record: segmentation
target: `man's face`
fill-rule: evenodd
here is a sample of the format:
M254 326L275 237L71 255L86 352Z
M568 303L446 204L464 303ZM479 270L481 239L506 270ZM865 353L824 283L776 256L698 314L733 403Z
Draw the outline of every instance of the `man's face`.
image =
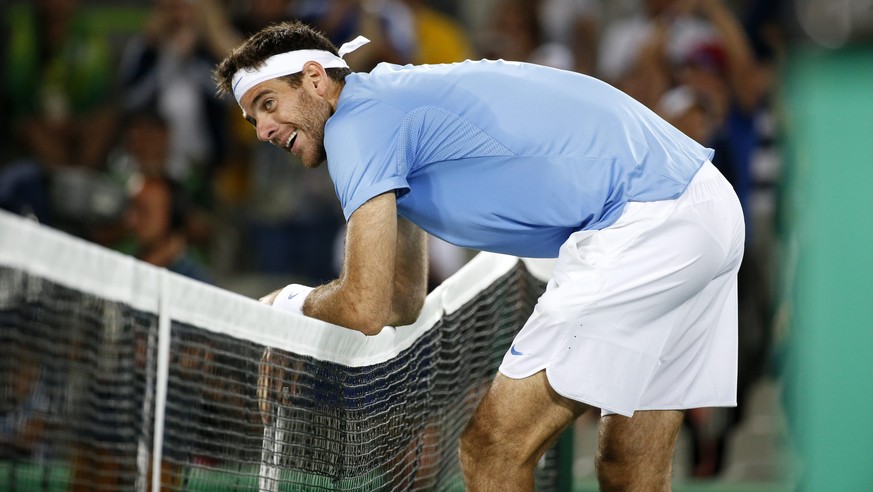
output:
M166 238L170 231L171 198L169 190L165 186L153 181L145 181L132 197L128 218L130 227L138 242L147 247L153 246Z
M164 173L169 151L169 143L170 137L168 128L161 123L145 119L140 119L133 122L126 132L125 148L136 161L142 173L148 176L155 176Z
M323 99L310 93L305 86L293 89L285 80L273 79L261 83L248 90L240 102L245 118L254 125L260 140L270 142L279 147L298 156L306 167L315 168L327 159L324 145L324 126L332 111L330 104Z

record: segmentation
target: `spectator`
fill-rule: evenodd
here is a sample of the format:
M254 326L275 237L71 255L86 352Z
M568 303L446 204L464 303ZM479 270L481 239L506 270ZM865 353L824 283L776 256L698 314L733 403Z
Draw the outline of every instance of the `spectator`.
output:
M432 64L458 62L473 57L472 44L463 28L455 19L441 13L428 5L425 0L403 0L411 10L414 20L417 43L417 50L413 58L413 63L420 64Z
M413 15L409 8L401 0L297 0L294 7L294 17L324 32L329 39L337 45L351 40L360 34L370 39L371 43L346 57L349 64L356 70L369 70L380 62L403 64L412 62L416 49L415 25Z
M102 229L120 218L125 200L123 188L106 176L104 170L81 166L55 165L35 147L31 153L12 162L0 170L0 208L25 216L32 217L46 225L57 228L86 239L99 242ZM60 147L68 145L63 139L56 144ZM41 120L33 120L37 124L42 124Z
M110 94L112 69L107 41L94 34L82 18L77 0L40 0L10 11L9 43L4 54L4 94L9 100L8 120L12 127L12 150L6 148L13 161L0 171L0 207L22 215L32 216L44 223L84 237L90 236L90 222L111 217L118 211L120 194L106 186L94 172L103 165L110 144L115 135L113 127L115 117ZM60 200L65 201L63 208L54 206Z
M216 97L211 75L217 56L223 55L221 42L210 29L200 3L183 0L156 0L144 31L129 42L122 55L120 72L123 108L128 112L154 107L168 122L170 130L170 166L166 171L170 177L187 185L201 202L208 202L210 194L210 180L224 152L224 146L227 139L227 111L223 102Z
M543 30L545 41L550 44L557 44L569 48L573 56L572 69L581 73L594 74L599 34L602 14L602 6L600 0L536 0L538 7L538 13Z
M166 177L143 177L134 180L131 189L131 205L128 218L131 231L135 242L134 249L135 254L140 260L204 282L211 282L211 275L189 249L186 234L186 224L190 203L180 186Z
M142 415L146 384L145 367L137 367L136 346L137 335L147 336L142 327L121 318L118 304L95 297L83 297L79 306L80 311L96 318L89 323L56 321L52 327L59 339L67 340L62 368L68 369L64 377L64 422L66 434L61 443L73 436L69 456L69 491L74 492L91 492L95 490L131 490L137 477L137 441L131 437L138 435L143 426Z
M289 162L288 154L269 144L253 142L251 168L248 199L243 206L243 221L241 225L246 236L249 262L245 267L262 273L291 275L315 283L325 282L333 278L332 253L333 240L342 223L341 212L335 202L335 193L326 168L308 172L294 162Z
M203 17L203 32L213 54L222 54L231 50L242 41L244 37L272 23L288 20L292 17L292 0L254 0L239 2L238 8L228 8L218 0L199 0L200 8L200 13Z
M488 23L480 33L480 37L477 41L479 53L486 59L502 59L512 61L527 61L542 41L542 33L536 6L528 0L501 0L495 3Z
M696 11L714 27L714 36L695 40L684 53L680 53L674 70L676 80L705 94L714 104L714 108L723 123L726 138L734 159L734 185L745 211L747 224L750 224L749 198L751 187L751 157L758 145L759 137L755 122L769 87L769 79L756 60L749 41L736 18L720 0L697 0L695 7ZM751 233L746 240L753 239Z
M125 120L125 128L121 138L119 147L112 157L109 162L109 171L121 181L125 182L132 177L138 174L148 177L159 177L172 174L171 170L180 168L185 165L177 162L178 156L171 154L170 142L171 132L168 121L157 111L153 109L145 109L128 114Z
M490 17L490 23L483 31L478 43L480 53L484 58L514 61L525 61L568 70L572 70L575 66L574 55L568 46L555 42L547 42L537 3L530 0L501 0L494 5L494 15Z
M50 369L41 361L36 348L29 344L17 343L20 336L10 324L5 327L13 336L9 338L4 337L4 344L14 345L16 350L10 350L11 359L4 360L2 368L3 383L0 392L2 403L0 407L0 459L14 465L18 462L29 463L50 459L51 443L46 437L46 428L51 422L53 393L48 373Z
M4 91L9 99L10 112L6 117L12 121L17 156L30 155L49 169L73 166L100 167L114 135L110 92L113 69L107 40L93 33L81 16L78 0L36 0L33 4L23 5L10 12L9 42L4 57Z
M234 17L234 27L239 31L242 36L248 36L272 23L283 21L291 19L292 15L291 11L293 0L251 0L246 2L243 11ZM241 36L238 41L242 40Z
M108 170L114 181L126 187L132 182L138 183L141 178L158 178L165 179L169 174L169 170L178 168L170 149L171 130L168 121L154 109L144 109L130 113L124 117L124 126L117 147L111 154L108 164ZM211 216L206 209L192 199L186 198L187 208L185 223L185 233L190 245L194 250L212 252L208 247L215 234ZM101 244L122 249L127 252L133 254L133 246L124 242L131 229L119 220L102 230ZM192 192L186 188L185 184L179 183L180 190L186 197L190 197ZM129 190L125 190L126 199L129 199Z
M697 39L711 37L713 29L706 21L690 15L680 8L686 3L678 0L643 0L642 8L631 15L621 18L606 24L599 46L596 75L600 78L614 85L652 109L661 96L671 86L669 64L685 46Z
M654 109L661 96L675 83L685 85L706 97L722 127L734 158L733 183L744 207L748 213L749 161L755 139L752 119L759 108L767 89L767 79L754 58L749 41L733 13L719 0L645 0L645 13L620 20L608 26L602 44L600 56L599 75Z
M333 238L341 221L334 199L334 191L326 173L305 173L288 162L286 156L271 145L257 140L249 125L238 117L238 105L232 104L231 135L228 144L227 158L214 183L223 212L237 219L232 227L226 227L217 235L223 252L217 260L225 270L242 269L271 274L291 274L315 283L333 278L330 253ZM286 20L296 6L310 12L326 12L332 8L339 9L347 4L302 6L287 0L257 0L249 3L234 17L215 0L201 0L208 36L218 51L232 49L249 33L271 23ZM247 253L238 259L237 242L246 243Z

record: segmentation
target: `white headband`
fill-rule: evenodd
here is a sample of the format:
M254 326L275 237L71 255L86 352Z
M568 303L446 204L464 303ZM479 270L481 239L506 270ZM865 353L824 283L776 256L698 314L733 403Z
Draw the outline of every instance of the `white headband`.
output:
M349 53L370 42L366 37L359 36L353 40L342 45L338 50L339 56L324 50L298 50L279 54L269 57L260 68L249 68L237 70L232 79L232 86L234 95L238 103L246 92L259 83L275 78L300 72L305 64L310 61L318 62L324 68L348 68L347 63L341 58Z

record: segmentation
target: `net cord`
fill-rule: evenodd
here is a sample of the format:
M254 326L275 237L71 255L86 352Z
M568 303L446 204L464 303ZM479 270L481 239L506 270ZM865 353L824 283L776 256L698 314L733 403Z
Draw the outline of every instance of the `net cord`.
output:
M417 322L399 329L386 327L379 335L368 337L358 332L310 318L272 309L244 296L171 273L167 280L174 295L172 299L166 299L168 315L175 321L268 346L352 367L368 366L390 360L409 347L421 336L432 328L443 315L455 312L479 291L515 267L519 258L496 254L479 254L448 280L429 295ZM11 214L0 212L0 264L20 269L76 290L128 305L144 312L157 314L160 284L158 268Z

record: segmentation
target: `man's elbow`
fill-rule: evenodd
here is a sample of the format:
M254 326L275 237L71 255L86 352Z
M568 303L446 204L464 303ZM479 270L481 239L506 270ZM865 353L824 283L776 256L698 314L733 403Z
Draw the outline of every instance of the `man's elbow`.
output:
M370 322L367 322L356 325L356 330L367 336L373 336L378 335L387 323Z
M378 335L384 327L390 325L392 320L390 311L387 307L384 309L369 309L360 311L353 317L355 321L354 326L355 329L368 336Z
M353 318L355 319L354 328L359 331L368 336L378 335L385 326L403 326L415 323L419 316L423 307L425 299L424 295L420 296L410 296L406 297L400 302L395 302L391 305L391 309L384 310L371 308L365 311L358 311Z
M391 323L392 326L403 326L412 324L416 322L420 314L424 304L425 298L424 296L410 296L401 303L395 304L395 311L392 316Z
M375 316L360 320L355 328L359 331L368 336L373 336L378 335L385 326L401 326L410 325L416 322L423 306L423 302L412 306L407 306L403 311L392 313L389 317Z
M402 316L398 316L395 321L392 322L391 325L396 326L404 326L413 324L417 321L419 312L414 313L406 313Z
M423 304L419 304L416 308L405 309L403 312L393 313L390 317L386 316L374 316L358 318L356 323L350 327L368 336L372 336L377 335L382 332L382 328L389 326L404 326L413 324L418 318Z

